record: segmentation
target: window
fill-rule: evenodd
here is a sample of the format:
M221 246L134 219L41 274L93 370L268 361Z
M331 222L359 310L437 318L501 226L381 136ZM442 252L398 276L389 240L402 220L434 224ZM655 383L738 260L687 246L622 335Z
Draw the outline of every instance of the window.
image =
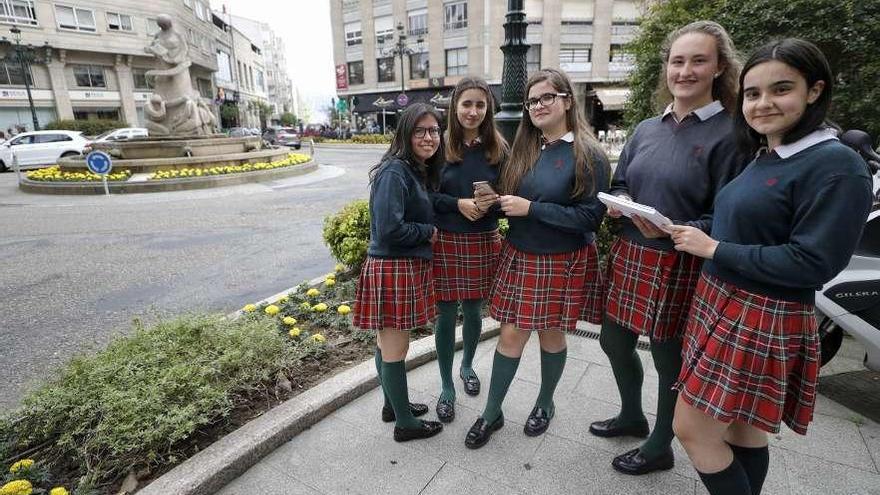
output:
M346 23L344 26L346 44L349 46L360 45L362 42L362 37L361 24L358 20L357 22Z
M0 0L0 22L5 23L32 25L37 25L35 9L33 0Z
M242 85L244 84L243 72L242 65L240 61L237 61L237 79L239 84Z
M364 82L363 61L358 61L354 62L348 62L348 82L350 85L359 84L363 84Z
M540 70L541 66L541 45L534 44L536 45L530 45L526 55L526 67L527 73L531 73Z
M151 37L155 35L161 31L160 27L159 27L155 18L148 18L147 21L147 34Z
M358 10L359 6L359 0L342 0L342 4L343 12L350 12Z
M131 16L109 12L107 13L108 27L109 30L120 31L133 31Z
M462 75L467 75L468 56L466 47L457 49L446 50L446 76Z
M587 72L591 71L591 47L587 45L579 45L577 46L561 46L559 54L560 59L559 66L561 70L568 72Z
M411 11L408 14L408 30L410 35L415 36L421 36L428 33L427 14L427 9L421 9L417 10Z
M394 70L394 57L388 57L386 58L381 58L377 59L378 77L378 82L387 82L394 81L395 77Z
M199 40L199 38L196 32L191 28L187 28L189 43L190 45L194 46L198 46Z
M56 17L60 28L92 32L96 32L96 25L93 11L85 9L56 5Z
M34 136L34 144L50 143L59 142L72 141L72 139L69 135L63 134L42 134Z
M457 2L455 3L449 3L444 5L445 17L444 26L444 30L450 30L466 28L468 24L467 21L467 2Z
M148 69L138 68L133 68L132 73L134 84L134 88L137 90L152 90L153 88L152 80L148 79L146 75Z
M15 62L9 62L5 61L0 63L0 85L25 86L25 81L24 74L19 63ZM27 74L27 81L29 85L33 86L33 80L29 71Z
M612 36L623 35L634 35L639 25L638 21L612 21L611 32Z
M83 65L73 65L73 71L77 86L82 87L102 88L106 87L103 67L99 66Z
M635 67L635 58L633 54L624 49L623 45L615 44L610 45L609 70L610 73L628 73Z
M229 54L221 50L217 50L216 55L218 70L216 76L218 80L232 82L231 60Z
M256 74L256 79L257 89L262 90L260 91L265 91L264 78L263 70L257 69Z
M196 17L200 20L205 21L206 19L206 9L203 3L199 1L195 1L195 9Z
M374 19L374 24L376 40L377 43L382 43L393 40L394 30L393 20L391 16L384 16L382 17L378 17Z
M429 57L427 52L419 53L410 55L410 79L424 79L429 77Z
M213 98L213 89L211 81L207 79L202 78L198 78L197 82L199 93L203 98Z

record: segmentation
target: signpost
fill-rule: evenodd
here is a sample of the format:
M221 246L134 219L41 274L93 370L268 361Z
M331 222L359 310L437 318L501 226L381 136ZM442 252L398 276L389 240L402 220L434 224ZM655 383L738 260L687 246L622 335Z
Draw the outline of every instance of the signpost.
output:
M112 169L112 159L108 154L102 151L91 151L86 157L86 163L89 170L94 173L102 176L103 183L106 195L109 196L109 189L107 179L107 174L109 174Z

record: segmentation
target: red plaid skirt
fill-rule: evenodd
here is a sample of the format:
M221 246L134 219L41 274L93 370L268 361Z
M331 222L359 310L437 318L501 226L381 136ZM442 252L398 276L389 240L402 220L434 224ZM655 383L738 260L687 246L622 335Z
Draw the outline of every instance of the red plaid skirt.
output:
M490 316L502 323L511 323L521 330L560 329L564 331L574 331L578 319L586 319L593 322L601 321L604 300L602 276L598 263L598 254L595 245L591 244L572 252L552 254L530 254L518 250L504 241L497 273L491 291Z
M387 259L368 256L361 270L356 290L356 299L354 305L353 325L363 330L380 330L390 328L400 330L408 330L428 325L435 318L436 311L431 268L431 261L420 258L397 258Z
M771 433L778 433L783 420L794 432L805 434L813 415L819 366L817 325L812 305L774 299L742 290L733 285L704 274L699 281L685 332L682 369L675 387L685 402L722 422L739 421Z
M643 246L620 237L611 248L608 264L608 295L606 311L609 318L620 325L638 334L649 336L651 340L662 341L682 335L693 296L700 274L702 259L688 254L675 251L665 251Z
M436 298L441 301L456 301L474 299L484 299L488 297L497 266L501 243L501 238L497 230L477 233L455 233L438 229L438 239L433 246L433 272Z

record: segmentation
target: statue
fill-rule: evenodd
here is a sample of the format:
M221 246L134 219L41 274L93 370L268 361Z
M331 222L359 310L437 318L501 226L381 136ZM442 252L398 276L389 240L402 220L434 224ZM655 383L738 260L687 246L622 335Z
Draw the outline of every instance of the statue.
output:
M149 121L146 125L152 136L185 135L212 135L216 122L213 114L192 86L189 70L191 63L188 57L188 49L186 41L173 27L172 18L166 14L158 15L157 23L160 28L145 51L156 56L165 68L146 71L146 76L154 79L154 93L145 109Z

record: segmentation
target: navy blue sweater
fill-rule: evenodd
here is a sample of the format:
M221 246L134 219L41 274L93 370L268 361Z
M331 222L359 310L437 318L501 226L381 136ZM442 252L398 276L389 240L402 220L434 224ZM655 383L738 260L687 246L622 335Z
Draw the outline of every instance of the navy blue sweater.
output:
M387 161L380 166L372 182L369 204L370 216L370 240L367 252L369 256L385 258L415 257L432 260L432 248L430 242L434 230L432 205L427 191L422 180L409 164L399 159L394 158Z
M717 196L712 227L712 237L720 242L713 258L704 264L704 271L743 289L777 299L812 304L816 290L846 266L858 242L872 204L871 179L862 160L856 153L837 141L831 140L816 144L783 160L774 152L764 155L751 162L744 172L725 187Z
M703 121L693 113L677 124L671 114L647 119L638 125L621 153L610 188L611 194L627 194L635 201L655 208L675 223L693 226L708 233L711 226L711 215L714 198L720 189L742 171L749 159L737 152L731 116L726 112L721 111ZM623 227L620 236L641 245L668 251L673 250L674 242L668 237L646 239L628 218L620 218Z
M437 191L431 194L435 215L435 223L437 227L445 231L460 233L471 233L492 231L498 228L497 214L488 214L475 221L470 221L462 215L458 208L458 199L463 198L474 198L473 183L479 181L489 181L497 191L496 185L500 170L498 165L490 165L485 155L486 151L484 145L478 145L464 149L461 163L447 163L440 172L440 183Z
M575 163L572 143L561 140L547 145L530 171L523 177L517 190L516 195L532 201L526 217L508 217L510 228L506 239L518 250L538 254L561 253L575 251L592 242L604 216L606 208L596 197L597 193L607 191L610 173L607 159L602 155L592 157L593 171L592 177L588 176L587 192L576 198L571 198L575 180Z

